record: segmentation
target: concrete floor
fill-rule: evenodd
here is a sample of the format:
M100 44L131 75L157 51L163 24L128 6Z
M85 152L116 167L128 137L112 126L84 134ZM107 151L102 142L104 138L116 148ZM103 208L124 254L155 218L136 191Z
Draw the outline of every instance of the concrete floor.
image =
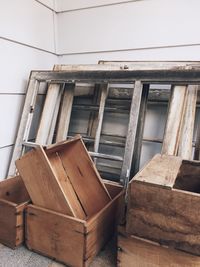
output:
M66 265L60 264L48 258L28 250L26 247L22 246L14 250L11 249L6 247L1 244L0 245L0 267L62 267ZM115 267L116 265L116 259L115 244L114 240L110 241L106 246L99 254L94 260L91 264L90 267Z

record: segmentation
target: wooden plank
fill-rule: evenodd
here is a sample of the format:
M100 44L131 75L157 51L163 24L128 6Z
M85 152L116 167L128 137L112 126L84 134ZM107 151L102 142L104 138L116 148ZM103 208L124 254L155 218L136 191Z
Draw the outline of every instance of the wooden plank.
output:
M144 83L156 83L160 84L164 83L177 84L175 85L182 84L198 84L200 81L200 68L195 68L191 69L172 69L168 71L160 69L158 70L115 70L86 70L82 71L78 70L58 71L33 71L34 78L40 81L51 81L55 83L72 82L93 82L97 83L126 82L133 82L136 80L140 80Z
M48 136L50 132L52 122L54 114L56 107L57 102L59 99L60 84L50 84L48 88L47 94L46 96L45 103L43 109L39 126L36 137L36 143L38 144L45 145L47 144Z
M31 72L30 76L25 99L24 106L19 126L18 132L13 151L7 176L10 177L14 176L16 171L15 162L15 160L21 156L22 150L22 145L24 141L27 141L28 136L33 116L34 110L35 110L36 98L39 87L39 83L35 80L33 76L35 76Z
M167 190L164 188L153 186L149 184L136 181L130 185L128 214L126 230L129 234L137 235L137 236L155 241L161 244L185 251L193 254L200 255L200 230L199 207L199 203L200 197L198 193L194 193L182 190L172 189L174 190ZM167 206L166 203L170 203Z
M120 69L125 70L159 70L175 70L188 69L199 68L200 64L200 61L109 61L99 60L98 65L96 64L84 64L62 65L56 65L54 66L59 66L63 71L72 70L108 70L116 70Z
M113 66L112 65L121 67L121 69L146 69L148 68L149 70L160 69L166 70L181 69L187 69L198 68L200 65L200 61L111 61L99 60L98 64L109 65Z
M48 88L44 105L41 117L39 126L36 137L36 143L43 145L51 144L52 142L54 132L56 124L57 117L59 109L61 99L61 95L62 93L60 84L55 84L49 84ZM54 65L53 71L60 71L60 68L61 69L59 65Z
M58 154L62 162L62 164L69 179L70 180L77 195L84 211L87 215L89 217L96 213L104 207L111 199L92 161L86 149L82 140L77 138L75 141L70 143L66 143L68 149L59 150Z
M72 206L77 218L83 219L87 216L83 209L81 205L78 197L75 191L74 190L73 185L70 180L63 166L62 162L58 153L53 153L48 155L48 158L55 173L64 192Z
M183 120L183 116L186 102L186 97L187 87L185 86L174 86L172 89L170 102L169 106L168 115L163 141L162 150L162 154L172 155L176 155L177 154L179 142L181 134L181 129Z
M196 256L166 247L161 246L157 243L126 234L125 227L119 227L118 234L118 247L117 266L120 267L180 267L200 267L200 257Z
M147 108L148 99L149 91L149 86L150 85L146 84L144 85L143 85L141 101L137 129L135 141L135 145L133 157L132 162L130 177L133 177L139 170L140 165L140 161L142 146L143 137L145 121Z
M122 183L126 186L129 180L130 176L131 167L134 148L136 136L137 127L139 118L140 105L142 96L142 85L141 81L137 80L135 82L132 99L130 113L129 120L128 129L125 147L124 159L121 172L120 179L121 183Z
M30 195L32 202L37 205L43 207L58 211L62 213L67 214L72 216L76 216L67 198L64 193L62 188L57 178L56 179L56 174L52 168L50 163L42 147L38 147L37 149L34 149L27 153L22 157L16 161L16 165Z
M184 159L192 160L192 147L193 135L195 119L196 107L198 86L192 85L194 86L188 86L187 90L186 101L185 110L183 118L180 141L179 140L178 156L182 157Z
M84 221L74 219L64 215L30 205L27 210L26 221L26 234L27 238L26 243L29 249L33 250L47 256L71 266L83 267L84 243Z
M72 107L74 94L75 86L74 82L70 84L66 84L65 86L64 93L62 101L60 114L58 122L58 126L56 136L56 142L60 142L61 141L66 140L68 133L69 125L71 114Z
M46 145L47 144L52 144L55 132L56 124L57 124L57 120L59 112L61 101L64 89L65 84L63 84L59 91L59 92L56 103L52 119L49 132L47 139Z
M163 155L158 154L153 157L153 159L148 162L139 173L134 176L134 181L143 182L147 184L151 184L163 187L163 186L167 188L171 188L174 186L180 167L182 163L182 159L179 157ZM129 183L131 184L133 180Z
M98 117L97 119L98 123L95 135L94 148L94 152L98 152L100 140L101 133L103 121L104 113L105 106L108 93L109 87L109 85L107 84L101 86L101 95L99 109Z

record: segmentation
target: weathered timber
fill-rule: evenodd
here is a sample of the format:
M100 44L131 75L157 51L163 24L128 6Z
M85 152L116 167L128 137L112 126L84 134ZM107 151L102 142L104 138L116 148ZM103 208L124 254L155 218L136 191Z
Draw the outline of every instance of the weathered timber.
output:
M15 162L30 195L32 202L36 205L66 214L78 218L83 219L96 213L110 201L110 197L80 137L79 136L72 140L52 145L44 149L43 147L39 146L27 153Z
M198 255L200 255L200 220L199 216L200 186L200 182L199 178L200 174L200 162L196 161L186 161L179 157L163 155L156 155L134 178L129 185L128 200L127 223L126 229L128 233L158 242L158 243L182 250Z
M96 214L86 220L82 220L45 209L32 205L28 205L26 216L26 243L29 249L54 259L55 260L70 266L83 267L87 267L102 248L114 233L119 215L119 210L118 208L122 200L123 194L122 187L113 183L109 182L107 187L106 183L104 184L112 197L112 200Z
M136 236L127 234L124 227L118 227L118 247L117 266L120 267L173 267L200 267L200 257L164 246L162 246L158 243L149 241L150 240L140 238Z

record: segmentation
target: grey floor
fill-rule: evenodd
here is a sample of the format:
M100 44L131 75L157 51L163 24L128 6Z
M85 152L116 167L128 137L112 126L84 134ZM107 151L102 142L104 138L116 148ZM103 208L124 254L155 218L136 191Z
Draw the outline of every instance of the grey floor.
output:
M67 265L60 264L46 257L44 257L38 254L28 250L26 247L22 246L14 250L11 249L6 247L1 244L0 245L0 267L62 267ZM116 266L115 261L116 263L115 243L113 239L112 241L107 244L106 246L99 254L94 260L91 264L90 267L114 267Z

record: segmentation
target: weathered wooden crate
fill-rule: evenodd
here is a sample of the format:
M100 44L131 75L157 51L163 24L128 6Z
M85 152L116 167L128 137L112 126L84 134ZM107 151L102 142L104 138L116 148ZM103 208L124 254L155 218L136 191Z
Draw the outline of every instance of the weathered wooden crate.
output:
M24 210L29 201L29 197L28 193L20 176L18 176L11 178L7 179L0 182L0 241L1 243L14 249L14 248L23 243L24 239Z
M26 243L29 249L49 257L70 266L79 267L88 266L101 249L112 236L116 227L117 222L120 216L120 206L122 202L124 193L121 186L111 182L105 184L112 198L112 199L101 211L86 220L82 220L32 205L28 205L26 215Z
M29 193L29 194L34 205L52 210L81 219L86 219L101 210L104 206L110 202L111 198L98 173L93 162L88 153L80 136L72 140L55 144L45 148L39 145L37 149L33 149L16 161L16 165Z
M198 255L200 255L200 161L189 161L183 160L179 157L163 155L156 155L132 180L129 185L127 217L127 224L126 229L127 233L155 241L161 244L169 246Z
M118 245L117 266L120 267L200 267L200 257L195 255L194 255L171 248L162 246L158 243L154 242L131 235L128 235L125 230L125 227L118 227Z

